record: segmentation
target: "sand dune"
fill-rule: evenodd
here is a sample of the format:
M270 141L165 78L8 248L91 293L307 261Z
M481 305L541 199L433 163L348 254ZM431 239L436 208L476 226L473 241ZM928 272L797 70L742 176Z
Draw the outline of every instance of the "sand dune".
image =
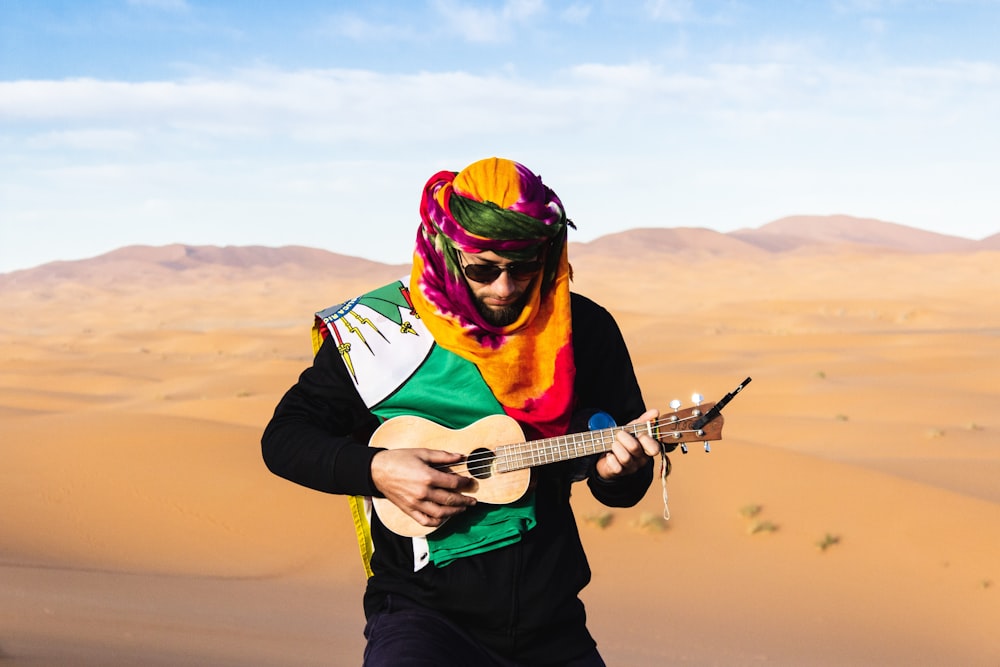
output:
M592 627L610 665L771 665L1000 664L1000 423L994 378L1000 374L1000 255L986 248L930 254L861 243L779 244L770 250L731 238L708 252L656 253L662 232L583 245L574 263L577 289L610 306L622 324L649 404L663 407L696 391L715 399L749 375L754 381L727 409L723 439L708 453L675 454L668 486L672 519L663 523L661 489L655 484L639 507L607 514L582 491L574 500L595 578L585 594ZM0 665L303 665L360 664L363 580L344 499L304 490L269 474L259 459L259 435L276 401L310 360L310 313L403 271L338 257L339 276L324 254L295 248L293 262L271 251L175 248L121 252L100 266L61 265L55 272L0 275L0 450L6 463L0 477ZM704 233L673 230L668 248L709 242Z

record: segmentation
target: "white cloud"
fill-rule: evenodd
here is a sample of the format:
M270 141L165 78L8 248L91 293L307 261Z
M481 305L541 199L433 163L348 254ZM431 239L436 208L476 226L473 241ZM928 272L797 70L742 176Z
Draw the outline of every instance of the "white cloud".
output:
M631 118L639 120L670 111L683 117L755 118L765 111L802 126L828 124L831 132L861 118L871 123L913 121L933 125L937 119L980 121L1000 113L1000 66L992 63L947 63L929 67L873 67L863 70L802 63L718 64L691 71L675 71L643 61L628 65L589 64L572 67L554 81L534 81L515 75L479 75L463 72L395 74L339 69L285 71L273 69L242 70L224 78L134 82L88 79L0 82L0 118L6 126L2 133L8 141L34 135L35 149L58 145L96 149L102 142L119 149L133 146L143 137L184 134L212 144L259 138L283 138L335 142L354 138L384 145L407 143L442 132L457 137L525 132L535 134ZM496 100L517 100L517 104L496 104Z
M228 78L135 82L90 80L0 82L0 136L9 148L24 151L88 150L133 151L156 148L171 154L184 151L289 151L306 147L367 146L369 150L388 150L395 146L430 146L440 139L508 141L520 137L555 142L581 133L614 130L609 140L640 134L648 124L677 131L684 127L717 136L748 137L772 134L777 141L806 131L851 142L859 132L878 132L876 144L889 148L889 140L962 145L980 128L992 126L1000 115L1000 66L989 63L952 63L929 67L850 69L804 64L720 64L691 71L673 71L654 64L608 65L594 64L575 66L552 82L533 81L514 75L478 75L462 72L387 74L361 70L243 70ZM998 143L980 129L978 147ZM496 100L517 100L517 104L496 104Z
M417 34L412 27L388 22L376 22L354 13L342 13L330 17L322 22L319 32L326 34L341 35L357 42L381 42L397 40L408 41L415 39Z
M646 0L645 5L645 9L650 18L654 20L675 23L682 23L691 19L694 17L694 9L692 0Z
M880 36L887 32L887 23L884 19L866 18L861 21L861 25L864 31L871 34Z
M581 24L585 23L591 14L592 8L588 5L579 3L575 3L564 8L560 13L561 18L568 23L575 24Z
M140 139L139 133L133 130L105 129L82 129L78 130L44 131L38 134L31 135L26 142L26 147L30 149L51 150L84 150L108 152L114 153L128 151L136 148Z
M94 79L0 82L0 118L32 126L42 122L58 125L171 129L180 128L199 134L258 136L302 134L306 130L337 137L364 137L374 141L396 141L422 134L442 121L443 101L447 101L449 133L480 132L489 127L516 129L526 122L548 125L558 122L556 118L547 119L545 113L572 92L562 88L549 88L518 79L454 73L390 75L358 70L321 70L290 72L251 69L229 79L144 82L103 81ZM498 114L495 99L522 99L521 105Z
M518 25L534 18L545 11L545 6L543 0L506 0L499 9L481 6L475 6L456 0L434 0L432 5L442 21L450 28L450 32L459 38L469 42L488 43L505 42L511 38L512 31L517 29Z

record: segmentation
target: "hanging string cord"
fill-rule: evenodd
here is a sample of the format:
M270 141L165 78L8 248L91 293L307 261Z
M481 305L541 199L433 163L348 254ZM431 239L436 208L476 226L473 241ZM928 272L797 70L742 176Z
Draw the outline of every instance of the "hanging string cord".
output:
M670 521L670 513L668 503L667 478L670 472L671 464L664 447L661 447L660 452L661 459L660 476L662 491L662 498L664 510L663 517L665 521Z

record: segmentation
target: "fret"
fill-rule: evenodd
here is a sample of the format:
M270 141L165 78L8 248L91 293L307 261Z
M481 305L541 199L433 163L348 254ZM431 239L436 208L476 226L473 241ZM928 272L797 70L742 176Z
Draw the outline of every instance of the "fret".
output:
M503 473L509 471L509 446L498 446L495 452L495 466L498 473Z

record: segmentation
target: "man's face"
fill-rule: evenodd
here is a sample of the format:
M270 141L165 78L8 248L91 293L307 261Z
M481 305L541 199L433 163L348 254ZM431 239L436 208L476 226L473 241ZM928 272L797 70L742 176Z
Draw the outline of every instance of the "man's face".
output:
M476 254L459 253L459 258L465 279L472 293L480 314L492 325L500 327L506 326L517 320L528 298L530 285L540 272L540 263L537 271L509 271L509 267L532 267L536 263L511 262L493 252L488 251ZM505 269L489 282L471 279L464 267L472 265L482 265Z

